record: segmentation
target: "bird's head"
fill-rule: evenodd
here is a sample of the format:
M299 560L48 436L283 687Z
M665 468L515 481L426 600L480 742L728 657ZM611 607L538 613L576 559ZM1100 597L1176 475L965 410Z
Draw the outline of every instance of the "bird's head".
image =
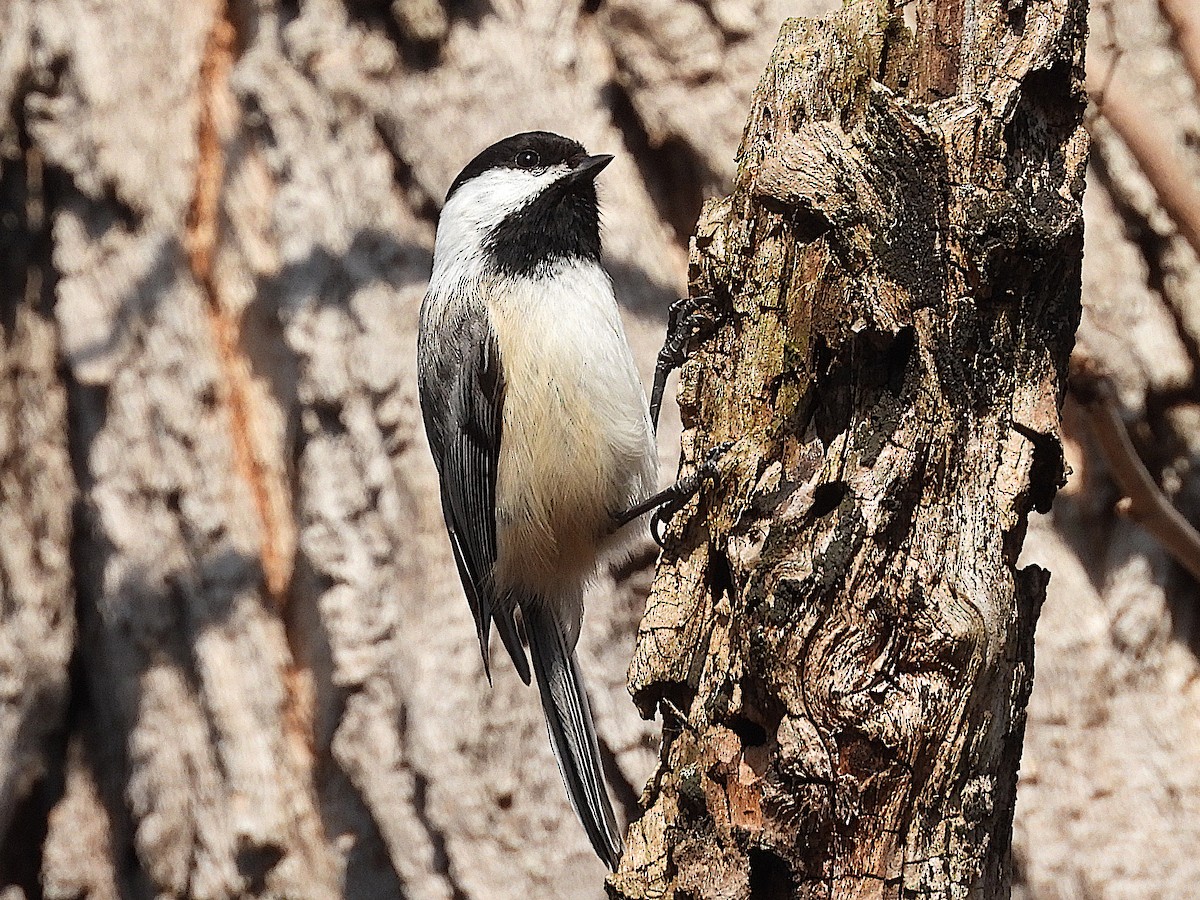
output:
M599 260L600 246L598 205L594 179L613 158L609 155L589 155L580 143L550 132L536 131L514 135L489 146L466 165L451 185L439 220L435 254L435 267L473 257L481 264L508 275L530 275L547 262L565 259Z

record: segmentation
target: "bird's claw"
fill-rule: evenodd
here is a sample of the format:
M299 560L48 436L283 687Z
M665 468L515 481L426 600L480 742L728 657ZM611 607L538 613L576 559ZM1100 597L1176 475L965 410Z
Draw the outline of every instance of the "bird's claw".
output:
M723 456L733 446L734 441L728 440L715 445L709 450L704 459L691 474L679 480L673 487L661 505L652 513L649 525L652 538L661 548L665 548L665 531L671 518L681 510L692 497L696 495L705 481L716 479L719 474L719 464Z
M671 372L686 362L688 345L694 340L710 336L729 318L729 312L714 309L715 297L709 293L695 297L685 297L672 303L668 312L667 333L657 361L650 405L651 421L656 432L666 381Z

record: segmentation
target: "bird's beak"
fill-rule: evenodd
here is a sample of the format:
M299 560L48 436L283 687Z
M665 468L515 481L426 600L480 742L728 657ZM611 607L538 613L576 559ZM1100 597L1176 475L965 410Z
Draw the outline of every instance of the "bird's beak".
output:
M569 172L564 180L570 184L592 181L614 159L614 155L604 154L587 156Z

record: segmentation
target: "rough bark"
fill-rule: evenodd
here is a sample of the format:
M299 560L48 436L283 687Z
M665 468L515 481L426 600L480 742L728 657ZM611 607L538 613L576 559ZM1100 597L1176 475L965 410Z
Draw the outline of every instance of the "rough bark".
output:
M1048 577L1042 568L1017 566L1030 510L1046 511L1064 476L1058 411L1080 310L1083 178L1089 144L1082 126L1086 2L1058 1L1029 5L918 3L915 39L877 3L858 3L826 19L788 22L754 99L731 197L706 205L692 246L691 289L713 294L731 321L688 366L681 387L684 457L694 463L719 441L732 440L717 483L685 518L659 568L631 669L631 688L644 713L664 710L665 738L659 766L612 889L621 897L1006 896L1014 795L1033 665L1033 632Z
M179 897L147 857L191 845L189 891L239 867L233 811L248 770L310 786L340 894L350 897L601 897L603 874L572 819L548 751L537 701L501 668L491 693L480 673L470 621L440 529L434 486L410 398L413 318L422 293L438 200L457 168L482 144L521 127L552 127L620 157L602 183L608 259L646 375L661 337L664 304L685 287L686 241L705 195L727 192L747 107L784 15L828 11L840 2L775 0L539 0L436 5L420 0L235 0L231 3L8 0L0 5L0 321L4 373L0 387L0 645L7 648L0 734L17 736L0 757L8 826L0 845L0 897ZM1117 492L1089 440L1086 416L1069 405L1064 430L1073 477L1049 518L1034 517L1023 557L1053 570L1041 624L1014 836L1025 897L1184 897L1195 891L1200 827L1198 588L1139 527L1113 514ZM1082 347L1104 362L1139 451L1164 492L1193 521L1200 521L1196 356L1200 265L1103 119L1095 128L1104 164L1090 180ZM658 727L638 720L623 684L653 562L651 552L603 576L586 618L582 654L618 797L629 811L654 763ZM1191 175L1200 179L1196 91L1157 0L1124 0L1095 6L1093 52L1114 43L1144 126L1156 128ZM246 580L263 607L230 623L282 623L283 640L261 634L228 654L228 631L203 624L230 586L199 575L207 541L193 526L201 515L254 538ZM131 615L173 617L165 627L100 616L128 595L94 574L150 558L188 591L147 590ZM144 547L112 544L121 523L160 520L150 501L183 480L190 506L161 513L184 536ZM263 695L294 697L299 725L254 708L230 727L216 717L252 707L239 667L261 674ZM153 650L168 649L132 719L115 704L129 688L105 660L136 672ZM135 468L151 481L129 496L150 511L102 519L97 512ZM194 421L184 411L215 361L220 388ZM678 413L668 404L660 445L668 468L678 448ZM217 760L200 782L170 764L181 756ZM235 465L220 491L198 488L221 457ZM306 897L330 890L319 855ZM94 458L91 436L103 430L111 443ZM269 894L240 873L246 896ZM175 376L121 374L133 365ZM222 753L248 759L227 772ZM181 332L200 352L178 351ZM253 737L229 743L227 726ZM93 458L115 468L89 475ZM312 745L294 750L280 732Z
M1037 668L1019 785L1014 841L1026 898L1189 896L1200 877L1200 821L1195 814L1200 785L1200 585L1137 523L1113 513L1122 495L1094 436L1091 414L1070 398L1063 414L1067 459L1073 473L1048 518L1033 520L1023 559L1046 566L1054 573L1037 633ZM1085 205L1084 313L1076 352L1109 380L1139 455L1170 502L1194 524L1200 523L1200 426L1200 265L1191 245L1120 135L1103 115L1108 91L1095 97L1092 162ZM1172 159L1193 183L1200 183L1198 84L1190 76L1186 39L1173 34L1166 0L1132 0L1120 3L1094 3L1088 65L1099 83L1136 100L1136 125L1149 135L1157 153Z
M3 138L3 326L0 661L12 666L0 709L0 883L15 891L50 897L600 896L603 876L565 800L534 695L502 667L488 690L447 546L414 396L413 342L439 201L454 174L479 148L511 131L548 126L620 156L604 186L608 261L647 366L666 304L681 291L686 252L672 229L689 230L705 187L687 175L702 153L731 157L740 115L786 4L725 2L715 18L684 2L648 18L557 2L461 7L425 2L99 2L13 0L0 6L0 127ZM601 577L581 650L615 791L628 809L653 762L653 732L629 705L623 674L646 586L647 554ZM702 75L724 125L683 134L680 117L646 118L678 74L664 64L633 69L674 50L674 41L698 42L742 61ZM658 47L644 55L618 45Z

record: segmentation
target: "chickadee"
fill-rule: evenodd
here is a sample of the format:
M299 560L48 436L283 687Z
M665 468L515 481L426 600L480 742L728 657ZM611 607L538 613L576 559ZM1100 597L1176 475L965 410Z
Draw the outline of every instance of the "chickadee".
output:
M601 553L629 539L628 524L653 506L658 460L645 395L625 336L610 279L601 265L598 205L594 180L614 157L590 154L576 141L548 132L528 132L503 139L477 155L451 184L438 225L431 282L421 309L418 343L419 393L425 425L440 479L443 511L459 573L474 616L485 668L492 623L526 685L531 675L514 617L519 610L555 756L573 806L600 858L615 871L623 846L603 780L592 718L575 651L583 615L583 595Z

